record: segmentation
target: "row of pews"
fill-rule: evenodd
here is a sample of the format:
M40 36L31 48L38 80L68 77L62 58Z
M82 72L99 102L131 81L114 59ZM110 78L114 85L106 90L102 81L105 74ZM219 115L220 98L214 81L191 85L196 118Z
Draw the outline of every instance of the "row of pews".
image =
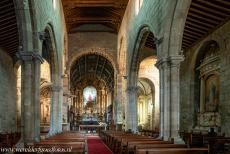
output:
M209 147L195 148L188 148L186 144L174 144L174 140L166 141L162 140L161 138L151 137L144 136L130 133L126 133L121 131L114 131L110 130L112 131L101 131L100 136L108 147L116 154L132 154L130 153L139 154L208 154L209 149L207 148Z
M153 130L145 130L143 129L139 131L139 134L144 136L157 137L159 136L159 132L157 132Z
M203 131L192 131L188 132L183 131L179 132L179 133L181 137L188 146L189 147L201 147L208 146L209 148L209 153L211 154L224 153L228 152L230 153L229 149L225 147L230 146L230 137L226 137L225 134L210 133Z
M17 142L18 142L20 138L20 133L18 132L14 132L16 133L8 133L0 134L0 147L6 147L4 148L14 147Z
M86 153L87 149L86 143L87 143L85 136L82 134L81 134L78 132L70 131L72 132L64 132L51 137L44 140L42 140L38 143L35 143L34 147L39 148L51 148L55 147L65 149L66 151L66 152L70 152L70 151L67 151L69 147L70 149L71 147L71 154L72 153L78 154L82 154Z

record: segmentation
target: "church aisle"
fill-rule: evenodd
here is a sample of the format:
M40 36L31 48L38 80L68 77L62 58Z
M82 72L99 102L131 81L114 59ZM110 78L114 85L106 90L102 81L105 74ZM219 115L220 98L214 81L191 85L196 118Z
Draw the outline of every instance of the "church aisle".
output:
M88 136L87 138L88 150L88 154L112 154L112 152L104 143L101 139L100 137L96 136Z

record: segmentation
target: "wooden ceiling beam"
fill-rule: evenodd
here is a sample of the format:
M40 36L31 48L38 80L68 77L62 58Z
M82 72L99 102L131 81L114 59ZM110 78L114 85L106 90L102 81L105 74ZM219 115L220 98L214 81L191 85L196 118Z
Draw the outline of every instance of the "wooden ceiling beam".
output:
M18 40L16 39L14 40L10 40L4 41L6 42L1 41L0 44L6 47L8 47L10 45L18 44Z
M198 4L194 2L190 5L193 6L198 7L200 11L200 9L207 11L208 12L216 13L215 14L227 17L229 15L227 14L211 8L209 8L206 6Z
M229 7L225 5L221 6L218 5L213 3L213 1L197 1L200 3L207 6L219 9L219 10L223 10L227 12L229 12L230 15L230 9L227 8Z
M189 40L184 40L183 38L182 42L186 42L186 43L190 44L193 43Z
M189 41L194 42L197 40L184 35L183 38L184 39Z
M221 3L223 5L227 6L229 9L230 5L230 4L229 0L224 1L226 0L216 0L216 2ZM211 1L210 0L210 2L211 2Z
M194 31L189 30L191 29L185 28L184 31L184 33L194 34L201 37L202 36L206 33L201 33Z
M189 33L184 33L184 36L187 37L195 39L199 39L200 37L195 35L187 34Z
M190 29L188 30L194 31L198 33L206 34L208 32L204 31L200 30L201 29L197 29L193 27L191 27L191 26L186 24L185 27L185 29Z
M113 18L108 16L109 17L83 17L69 18L65 21L68 23L80 22L89 21L112 21L121 22L121 20L117 18L118 19Z
M12 3L7 3L7 5L4 5L0 6L0 10L3 10L7 8L8 7L11 11L12 7L13 9L14 7L13 1Z
M209 28L196 24L194 22L186 21L186 24L191 26L192 27L197 28L195 29L200 29L206 31L210 30L209 29Z
M188 15L188 17L193 16L191 17L195 17L205 22L207 21L207 22L215 24L218 24L219 22L213 19L206 18L198 15L192 12L189 12Z
M1 0L0 3L0 5L3 5L5 3L9 3L9 0Z
M0 22L3 18L4 19L8 17L14 16L16 19L14 12L10 11L10 12L5 13L1 15L0 16Z
M119 3L118 1L113 1L109 0L111 1L106 0L102 1L97 0L93 1L76 0L72 1L74 0L72 0L65 0L63 1L63 5L66 9L67 6L67 8L78 7L111 7L120 8L121 6L126 4L128 2L124 1L123 0L123 4L121 0Z
M192 45L191 44L184 41L182 41L182 45L188 46Z
M191 11L195 12L208 17L212 19L218 20L221 21L224 19L218 16L214 15L213 15L204 11L199 10L191 7L190 10Z
M203 25L210 28L213 28L217 25L208 24L210 23L203 22L199 20L197 20L193 18L187 18L187 21L192 22L198 23L199 25Z

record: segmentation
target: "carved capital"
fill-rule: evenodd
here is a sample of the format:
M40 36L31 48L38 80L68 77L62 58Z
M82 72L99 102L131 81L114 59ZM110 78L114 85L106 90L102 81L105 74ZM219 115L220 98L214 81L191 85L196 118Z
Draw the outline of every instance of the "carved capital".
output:
M16 55L19 60L26 61L31 61L32 62L34 60L39 60L42 64L43 62L44 61L40 55L36 52L28 51L30 52L21 51L19 52L17 52Z
M158 60L155 65L159 70L164 68L170 65L168 58L162 58Z
M21 51L23 52L17 52L16 55L19 60L26 61L32 61L33 59L33 52L25 52Z
M178 66L179 67L181 62L184 61L184 56L182 55L177 55L175 56L171 56L169 57L170 65L173 67Z

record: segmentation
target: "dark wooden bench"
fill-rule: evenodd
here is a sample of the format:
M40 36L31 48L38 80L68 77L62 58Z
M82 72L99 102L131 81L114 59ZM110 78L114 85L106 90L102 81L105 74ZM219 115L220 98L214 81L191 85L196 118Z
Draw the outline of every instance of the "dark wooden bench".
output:
M136 154L208 154L208 148L149 148L145 149L138 149L136 150Z

